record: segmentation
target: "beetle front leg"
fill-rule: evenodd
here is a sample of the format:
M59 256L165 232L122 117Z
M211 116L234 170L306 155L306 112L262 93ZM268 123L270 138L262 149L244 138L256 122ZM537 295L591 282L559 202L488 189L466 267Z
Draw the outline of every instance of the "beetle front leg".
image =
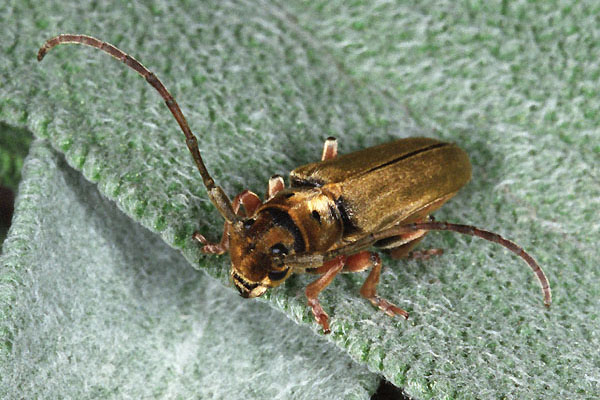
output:
M360 291L361 295L369 300L372 304L380 309L390 316L400 315L408 320L409 313L384 299L379 297L376 293L376 288L379 281L382 265L381 260L378 254L366 251L364 251L347 257L345 270L349 272L357 272L362 271L370 267L372 268Z
M221 240L217 243L213 242L209 242L203 235L196 231L191 237L196 240L202 244L201 252L205 254L210 254L221 255L227 252L229 247L229 223L225 223Z
M242 216L253 215L256 210L262 203L259 197L254 193L248 190L245 190L237 195L232 202L232 208L236 215ZM229 248L229 234L230 224L225 221L222 238L219 243L210 242L201 234L195 231L192 237L203 245L201 251L206 254L212 254L221 255L227 252ZM241 204L244 208L244 213L240 208Z
M269 200L277 194L277 193L285 188L285 186L283 178L279 175L274 175L269 179L266 200Z
M318 295L322 291L331 283L334 278L342 269L344 266L346 256L341 256L327 262L321 266L312 271L314 273L323 273L323 275L307 286L305 291L308 303L317 322L317 323L321 325L325 334L331 333L330 332L327 313L322 308L318 299Z

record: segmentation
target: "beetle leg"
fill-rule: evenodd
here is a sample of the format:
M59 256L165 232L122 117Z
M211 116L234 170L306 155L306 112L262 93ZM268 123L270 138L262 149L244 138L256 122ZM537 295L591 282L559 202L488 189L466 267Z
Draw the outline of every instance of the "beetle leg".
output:
M425 231L417 231L399 235L399 236L386 239L375 244L376 246L384 249L392 258L397 259L409 257L414 247L423 239L427 232Z
M379 281L382 265L381 260L378 254L367 251L364 251L347 257L345 270L349 272L358 272L372 267L372 268L360 291L361 295L369 300L372 304L380 309L390 316L400 315L408 320L408 312L381 298L376 293L376 287Z
M209 254L222 255L228 251L229 243L229 238L228 234L229 228L229 224L225 222L223 233L221 240L217 243L208 241L205 236L196 231L191 237L196 240L202 244L201 252L205 254Z
M407 256L407 258L414 259L420 259L424 260L428 259L433 256L438 256L443 254L444 250L440 248L431 248L433 249L418 250L409 252Z
M244 214L240 214L239 209L239 205L233 207L237 215L245 215L247 217L254 215L256 209L262 205L262 202L258 196L254 193L248 190L244 190L244 191L237 195L236 200L239 196L239 202L244 208L245 212ZM235 204L235 198L234 201Z
M385 239L376 243L375 246L385 249L392 258L397 259L405 258L414 259L427 259L431 257L443 254L443 249L431 249L412 251L413 248L424 238L428 231L422 230L419 230L407 233ZM428 216L422 219L418 222L427 222L434 221L433 216Z
M323 328L324 333L330 333L327 313L323 309L320 304L318 298L319 293L325 289L332 281L337 274L341 271L344 266L346 257L345 256L341 256L327 262L320 267L316 268L313 272L318 273L323 273L323 275L311 283L306 287L305 292L309 305L316 320Z
M253 215L256 210L262 203L258 196L254 193L246 189L235 197L232 203L232 208L236 215L240 216L249 215ZM225 222L221 240L217 243L209 242L203 235L195 231L192 237L203 245L201 251L206 254L212 254L221 255L228 251L229 247L229 234L230 224ZM244 207L244 213L241 212L240 205Z
M412 250L424 237L426 232L421 234L415 239L413 239L408 242L404 240L399 240L399 242L404 242L400 246L391 248L388 249L388 254L394 259L408 258L409 259L420 259L424 260L428 259L433 256L443 255L444 250L440 248L436 248L420 250Z
M337 155L337 139L333 137L328 137L325 142L324 144L321 161L322 159L322 161L335 158Z
M272 198L277 193L285 188L285 186L283 178L279 175L273 175L269 180L268 184L268 188L266 198L268 200Z

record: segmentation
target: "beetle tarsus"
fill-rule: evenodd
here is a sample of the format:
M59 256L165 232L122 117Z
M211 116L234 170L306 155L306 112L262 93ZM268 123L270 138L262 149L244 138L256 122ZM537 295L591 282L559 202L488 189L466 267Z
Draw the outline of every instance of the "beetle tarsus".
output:
M376 307L383 311L388 315L392 317L398 314L408 320L408 312L388 301L380 297L376 293L376 288L378 284L382 267L381 259L378 254L367 251L363 251L347 258L345 270L349 272L357 272L372 268L360 291L361 295L372 303Z
M436 256L443 255L444 251L443 249L439 248L435 248L433 249L429 249L412 251L408 253L407 258L414 259L418 259L425 260L431 258L432 256Z
M215 243L211 243L199 232L194 232L193 236L192 234L192 239L196 240L205 246L210 244L214 244Z
M329 318L326 312L324 311L317 298L308 299L308 303L311 308L313 314L317 323L322 326L324 335L330 333L329 321L328 323Z
M388 316L393 317L397 315L401 316L405 319L409 319L409 313L403 309L398 307L384 299L380 297L376 295L367 299L375 306L377 307L388 315Z
M228 246L224 245L223 241L217 243L209 242L203 235L198 232L194 232L192 236L193 239L196 240L202 244L201 252L205 254L210 254L221 255L228 251Z

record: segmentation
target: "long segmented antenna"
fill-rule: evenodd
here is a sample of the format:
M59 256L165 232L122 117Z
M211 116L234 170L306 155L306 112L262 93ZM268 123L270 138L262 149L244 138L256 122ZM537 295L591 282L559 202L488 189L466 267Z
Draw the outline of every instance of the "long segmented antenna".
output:
M541 286L546 307L551 306L551 292L548 280L545 274L541 268L533 258L519 246L513 242L504 238L498 234L477 228L473 226L449 223L445 222L423 222L400 225L375 233L370 234L359 240L351 244L323 254L323 262L341 255L346 254L367 248L377 241L383 239L421 230L428 231L436 230L440 231L444 230L457 232L463 234L479 237L492 242L498 243L525 260L535 274ZM289 256L282 260L285 264L300 265L313 263L317 260L312 256Z
M187 146L192 156L199 171L210 198L213 203L226 220L231 223L240 220L233 211L230 199L226 195L221 187L217 186L204 165L199 149L197 140L191 131L184 115L174 98L154 73L150 71L134 58L130 56L113 45L90 36L77 34L62 34L48 40L38 51L37 60L41 61L49 50L58 45L66 43L87 45L103 51L115 58L119 60L145 78L148 83L155 88L164 100L169 109L178 123L185 136Z

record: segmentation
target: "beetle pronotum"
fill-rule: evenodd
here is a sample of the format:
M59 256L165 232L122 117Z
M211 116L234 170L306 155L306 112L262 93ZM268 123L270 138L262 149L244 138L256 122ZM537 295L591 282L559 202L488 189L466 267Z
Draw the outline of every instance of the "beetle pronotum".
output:
M367 249L374 246L387 250L393 258L412 257L428 257L442 252L437 249L415 252L410 251L430 230L446 230L479 237L502 245L525 260L534 272L541 286L545 305L551 305L551 292L547 278L534 259L519 246L497 234L471 226L434 221L430 215L454 195L471 178L471 167L466 153L453 144L425 138L404 139L337 157L337 140L330 138L326 140L320 161L297 168L290 173L290 188L285 188L282 176L270 177L265 203L247 189L231 201L221 187L217 186L204 165L196 139L177 103L158 78L135 59L114 46L90 36L63 34L50 39L38 50L39 62L51 48L63 43L77 43L97 48L120 60L144 77L160 94L185 135L187 146L199 171L211 201L225 220L224 231L220 243L211 243L201 234L195 233L193 237L203 245L202 252L209 254L223 254L229 250L231 258L231 279L243 297L260 297L267 289L280 285L293 273L308 272L322 275L306 287L307 300L314 316L325 332L329 332L328 316L319 303L318 294L328 286L339 272L357 272L372 268L360 291L361 295L390 316L398 315L409 318L406 311L379 297L376 292L382 266L380 257Z

